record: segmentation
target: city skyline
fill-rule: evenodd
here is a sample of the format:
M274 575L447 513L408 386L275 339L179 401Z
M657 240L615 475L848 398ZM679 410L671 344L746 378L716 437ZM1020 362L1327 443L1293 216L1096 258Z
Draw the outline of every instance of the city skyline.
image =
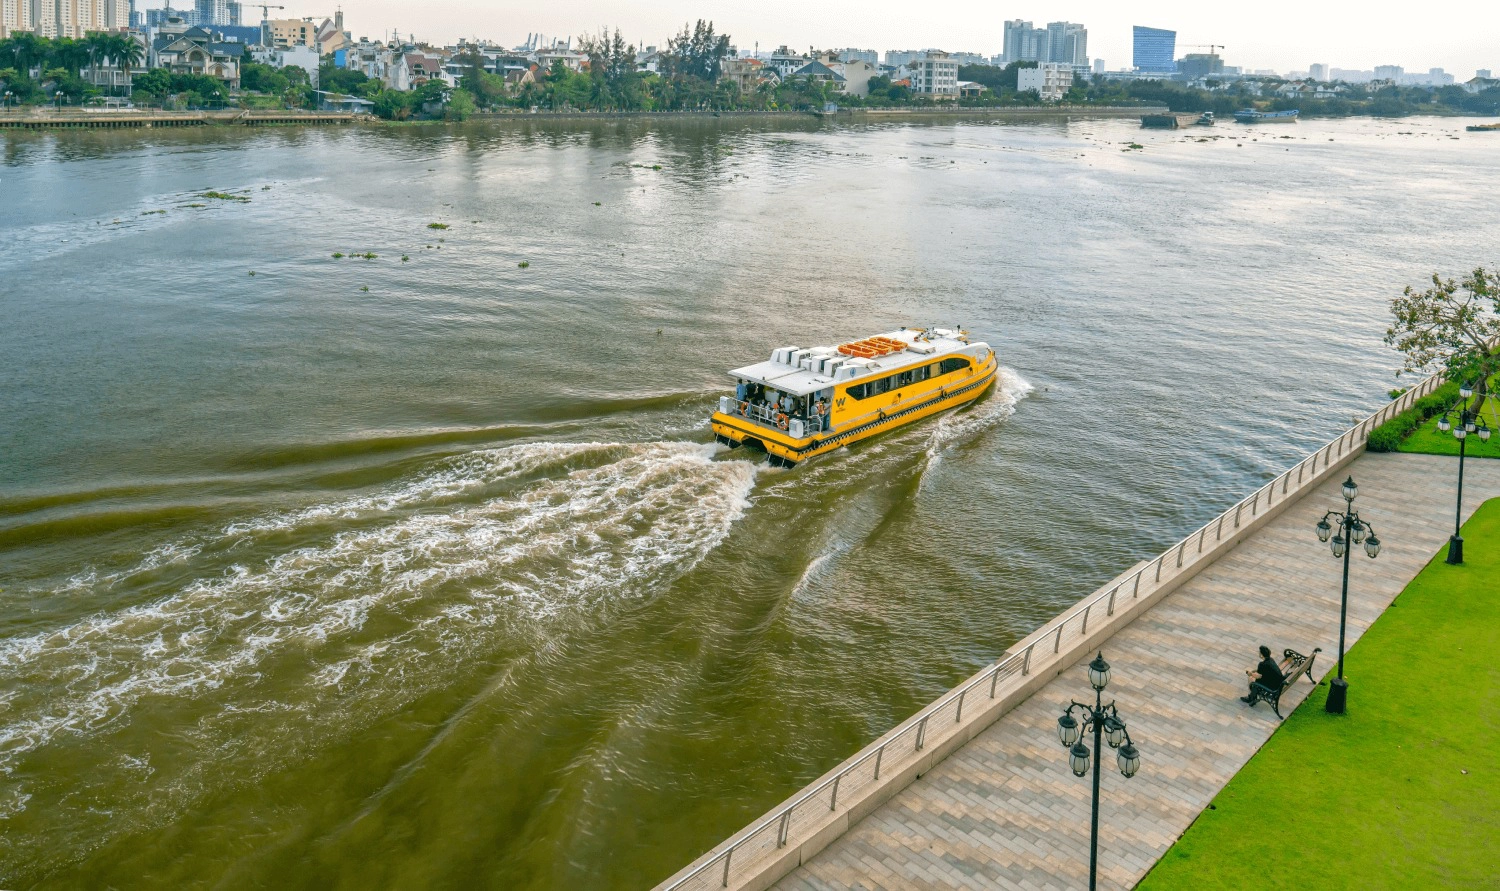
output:
M1395 64L1414 72L1440 67L1466 80L1476 69L1500 69L1500 46L1492 37L1500 31L1500 6L1464 2L1415 20L1391 17L1351 18L1338 9L1274 0L1256 7L1253 15L1170 0L1127 9L1099 0L1081 0L1068 4L1022 3L993 5L964 0L948 0L917 13L897 4L809 7L784 0L769 0L752 8L726 8L717 4L675 0L645 6L602 0L547 7L507 0L482 4L467 0L430 0L417 6L401 0L348 0L332 3L286 0L284 17L329 16L341 5L354 36L377 38L393 30L439 44L474 37L514 44L537 32L561 39L618 27L628 42L661 45L685 23L701 18L713 20L719 33L730 33L740 51L769 51L784 43L795 49L861 47L879 50L937 48L994 55L1003 51L1005 20L1071 21L1087 27L1090 59L1103 58L1111 71L1129 67L1133 25L1176 30L1178 56L1218 43L1226 63L1248 70L1306 71L1315 63L1355 70ZM138 3L138 8L159 7L161 2ZM246 18L259 15L247 7Z

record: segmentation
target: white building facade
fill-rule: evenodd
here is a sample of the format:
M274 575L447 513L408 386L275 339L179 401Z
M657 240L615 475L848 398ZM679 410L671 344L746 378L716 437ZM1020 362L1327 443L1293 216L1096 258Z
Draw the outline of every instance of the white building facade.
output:
M1043 101L1060 101L1071 88L1073 80L1073 68L1070 64L1051 62L1040 62L1036 68L1022 68L1017 71L1017 90L1023 92L1029 90L1036 90Z
M922 57L908 63L912 92L915 96L942 99L956 99L958 95L958 63L945 52L928 52Z

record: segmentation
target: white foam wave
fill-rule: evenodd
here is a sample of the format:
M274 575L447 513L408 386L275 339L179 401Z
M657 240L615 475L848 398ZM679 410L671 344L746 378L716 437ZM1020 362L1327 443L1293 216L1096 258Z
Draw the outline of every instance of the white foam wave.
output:
M222 694L224 707L251 708L271 694L257 694L257 685L273 674L278 687L299 686L304 709L316 711L321 694L389 677L406 685L462 658L479 630L507 623L542 620L559 611L637 595L691 568L719 543L747 506L756 471L748 461L713 461L714 446L661 442L638 444L524 444L471 453L378 495L264 517L224 529L225 536L254 536L358 516L363 523L310 545L243 562L185 583L148 603L99 614L57 629L0 641L0 687L13 691L0 718L0 772L11 772L19 758L63 734L89 735L127 720L142 700ZM197 554L191 546L153 551L124 576ZM504 480L515 481L511 491L474 497L477 490Z
M1033 386L1012 369L1002 367L998 369L995 390L987 397L963 409L945 414L933 428L927 447L928 467L934 466L940 461L943 450L956 443L969 439L1003 421L1013 414L1018 403L1032 391Z

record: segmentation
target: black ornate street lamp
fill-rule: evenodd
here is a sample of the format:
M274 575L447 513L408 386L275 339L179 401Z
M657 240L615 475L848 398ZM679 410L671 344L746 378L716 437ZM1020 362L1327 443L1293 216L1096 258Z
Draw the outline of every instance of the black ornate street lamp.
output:
M1331 683L1325 706L1327 713L1344 714L1347 692L1347 683L1343 675L1346 629L1350 555L1354 545L1362 544L1367 555L1372 559L1378 555L1381 544L1371 525L1361 519L1352 506L1358 491L1351 474L1342 485L1342 494L1346 501L1345 512L1328 511L1315 527L1319 541L1329 542L1332 533L1331 549L1334 557L1343 559L1343 568L1337 672L1337 678ZM1330 518L1336 518L1335 524L1330 524Z
M1083 777L1088 773L1091 751L1082 738L1092 727L1094 738L1092 754L1099 755L1102 740L1117 751L1117 761L1120 772L1127 778L1133 777L1140 766L1139 753L1131 741L1124 721L1119 716L1114 703L1102 704L1102 691L1110 681L1110 668L1100 652L1088 667L1089 680L1096 691L1096 702L1092 706L1074 700L1058 720L1058 736L1063 746L1070 751L1069 764L1076 776ZM1091 891L1096 888L1101 757L1094 759L1089 885ZM1075 709L1080 711L1079 719L1072 716Z
M1472 388L1466 384L1459 387L1460 398L1462 406L1459 425L1453 426L1449 417L1452 407L1444 413L1437 425L1440 431L1447 432L1451 429L1454 436L1460 443L1460 454L1454 532L1450 539L1446 562L1455 565L1463 563L1463 539L1461 535L1462 503L1462 489L1466 441L1468 434L1477 433L1482 441L1488 441L1490 430L1483 420L1469 410L1468 401L1473 394Z

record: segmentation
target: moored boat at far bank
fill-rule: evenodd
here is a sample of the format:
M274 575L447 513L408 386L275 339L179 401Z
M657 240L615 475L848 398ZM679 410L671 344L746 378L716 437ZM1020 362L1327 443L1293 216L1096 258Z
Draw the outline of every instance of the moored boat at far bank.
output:
M1300 112L1296 109L1283 111L1265 112L1252 109L1244 109L1234 113L1235 120L1241 123L1293 123L1297 121Z

